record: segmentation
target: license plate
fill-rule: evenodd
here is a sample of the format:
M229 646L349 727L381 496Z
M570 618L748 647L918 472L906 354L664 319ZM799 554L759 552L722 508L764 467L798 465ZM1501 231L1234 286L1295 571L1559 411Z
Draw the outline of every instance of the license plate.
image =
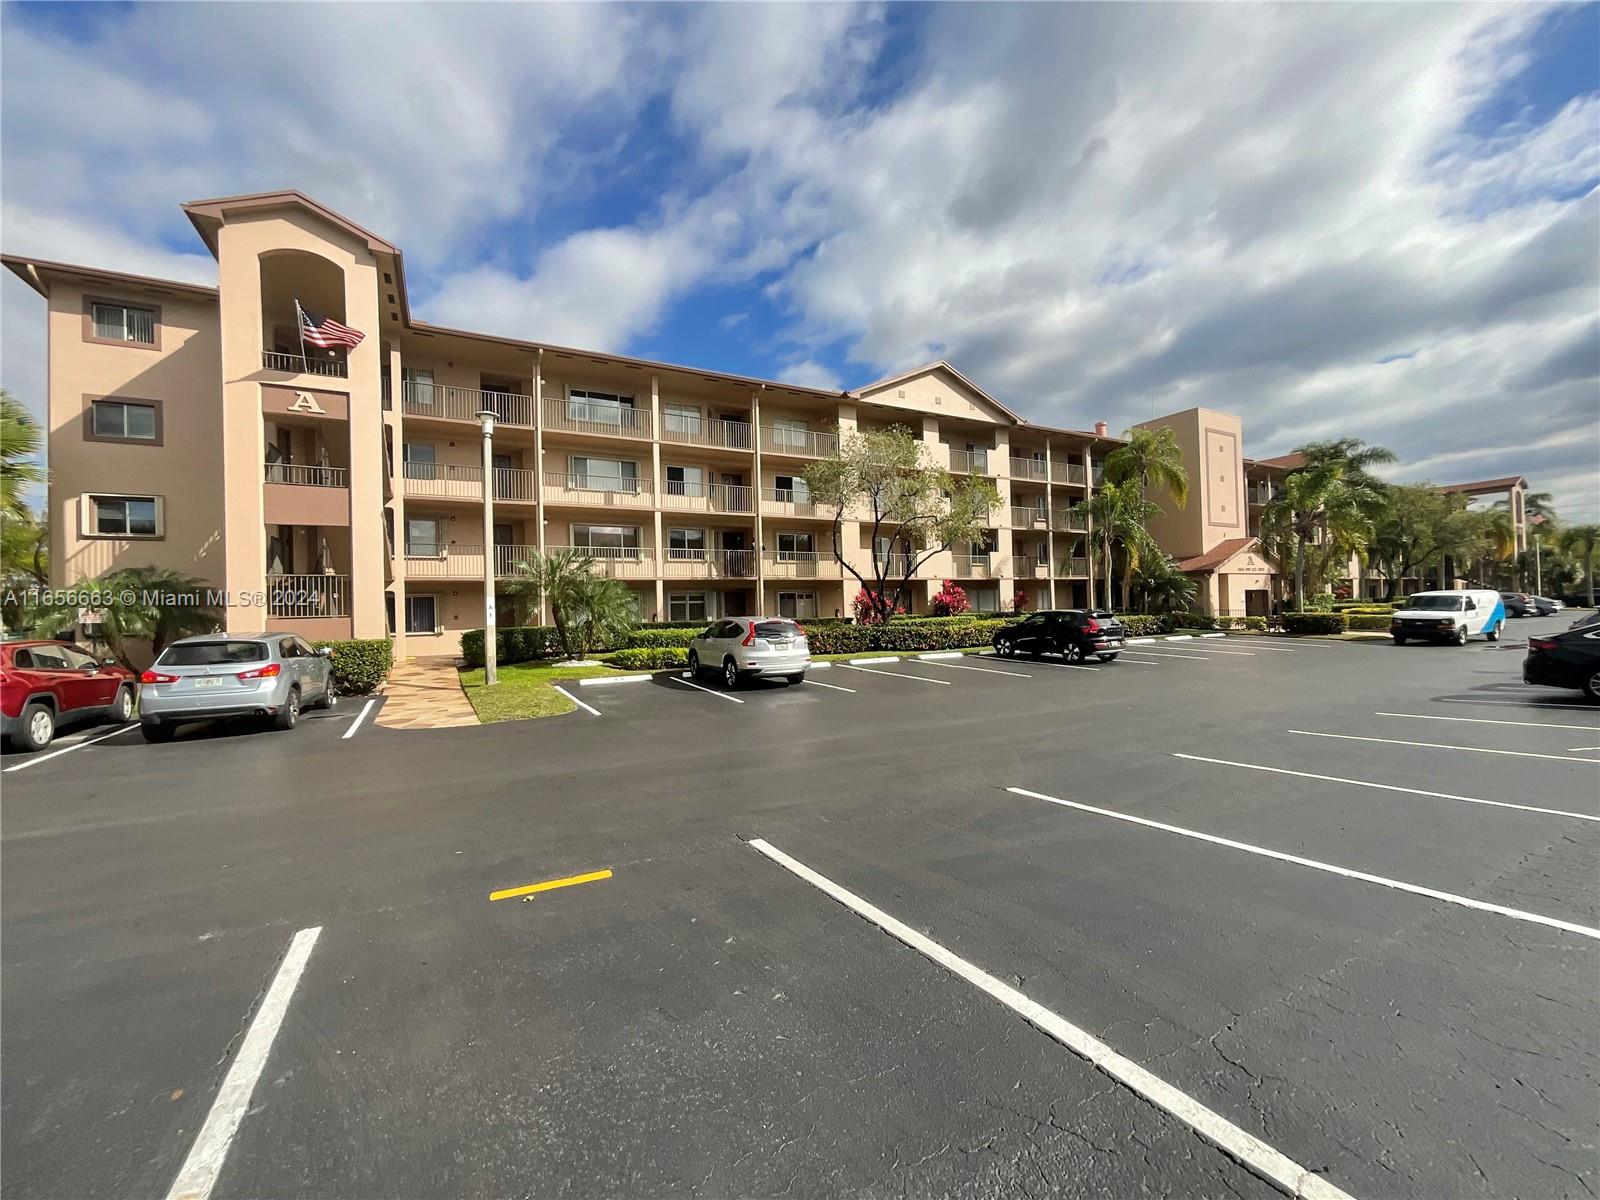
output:
M792 642L788 640L775 640L770 643L774 649L787 650L791 648Z
M204 688L221 686L224 681L221 677L201 677L194 680L194 686L198 688Z

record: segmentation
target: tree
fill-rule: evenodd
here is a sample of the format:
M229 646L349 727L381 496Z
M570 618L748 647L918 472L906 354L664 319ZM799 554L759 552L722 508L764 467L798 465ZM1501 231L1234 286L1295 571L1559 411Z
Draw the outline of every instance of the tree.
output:
M4 389L0 389L0 520L28 520L31 514L24 495L27 486L45 482L48 473L36 460L42 445L42 434L36 422L20 402Z
M1173 428L1164 427L1137 427L1125 432L1125 442L1106 457L1104 476L1106 481L1117 484L1138 481L1140 498L1147 500L1152 485L1169 493L1178 508L1186 507L1189 480L1183 461L1182 451Z
M896 425L887 429L859 431L843 435L835 455L811 464L803 473L813 502L833 509L832 546L835 559L867 591L877 615L884 618L910 596L912 580L925 563L957 542L974 543L980 541L1001 498L993 483L977 475L960 479L929 460L926 446L906 426ZM851 512L862 512L871 550L870 577L855 568L843 555L843 524Z
M1582 562L1587 589L1587 602L1589 607L1595 607L1595 555L1597 546L1600 542L1600 524L1587 524L1570 526L1561 533L1559 544L1563 550L1579 557Z
M972 608L967 594L954 580L943 580L942 588L930 601L930 612L936 616L949 616L967 613Z
M548 604L562 653L569 659L581 658L591 650L620 640L636 623L636 605L631 590L622 582L596 573L596 561L576 548L564 548L541 554L536 552L516 564L516 574L505 584L508 593L528 599L533 605Z
M126 668L136 669L131 657L132 641L149 641L152 655L159 655L169 644L184 637L213 632L222 626L222 613L210 601L211 585L198 578L158 566L124 568L77 584L73 591L105 597L94 613L99 629L97 637ZM41 606L27 616L35 635L50 636L77 624L83 614L76 603Z
M14 631L22 626L39 590L48 585L48 528L41 515L36 518L31 513L24 519L0 518L0 627Z
M1263 511L1260 538L1263 552L1281 565L1293 561L1295 607L1304 612L1309 564L1315 547L1327 545L1322 554L1324 561L1336 553L1358 553L1365 548L1373 527L1365 511L1366 499L1363 489L1349 486L1344 477L1344 466L1341 462L1330 461L1295 469L1284 478L1281 495L1268 503Z
M1112 584L1114 559L1120 549L1123 562L1123 589L1125 602L1130 600L1132 576L1142 559L1151 559L1163 553L1147 530L1148 522L1160 512L1159 505L1144 499L1136 481L1131 479L1120 484L1107 483L1096 489L1090 497L1073 505L1069 512L1088 517L1091 530L1089 537L1090 545L1101 561L1105 608L1115 608Z
M1360 438L1346 438L1306 443L1295 449L1306 460L1300 470L1313 469L1319 466L1337 464L1348 487L1355 490L1364 501L1381 497L1389 485L1372 475L1368 469L1372 466L1397 462L1399 457L1386 447L1365 444Z
M1140 601L1147 609L1161 612L1190 611L1199 590L1196 581L1177 569L1177 561L1164 553L1158 558L1153 558L1141 566L1137 584Z
M1386 487L1384 502L1375 520L1369 547L1372 562L1386 580L1386 600L1392 600L1402 580L1427 569L1470 534L1471 514L1467 512L1468 498L1454 493L1444 493L1427 483Z

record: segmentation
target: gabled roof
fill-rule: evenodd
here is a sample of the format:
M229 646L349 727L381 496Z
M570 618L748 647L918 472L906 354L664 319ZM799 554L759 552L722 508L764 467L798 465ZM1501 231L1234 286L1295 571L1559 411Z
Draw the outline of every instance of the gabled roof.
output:
M1478 493L1489 494L1499 491L1506 491L1520 485L1526 487L1526 479L1522 476L1512 476L1474 482L1441 485L1437 490L1446 493Z
M944 371L973 393L1017 423L1024 423L1023 418L986 392L947 361L938 360L910 369L851 390L849 394L862 397L868 392L896 385L907 380L938 370Z
M1202 573L1211 573L1241 552L1256 546L1259 540L1251 536L1224 540L1207 552L1178 562L1177 569L1185 574Z
M213 254L217 252L215 232L228 210L281 207L287 205L300 206L365 242L373 253L398 255L398 249L392 244L340 214L294 189L286 189L187 202L181 206Z

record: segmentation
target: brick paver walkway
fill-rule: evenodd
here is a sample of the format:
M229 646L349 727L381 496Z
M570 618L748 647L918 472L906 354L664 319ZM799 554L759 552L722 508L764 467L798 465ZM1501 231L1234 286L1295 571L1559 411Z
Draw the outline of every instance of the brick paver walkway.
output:
M442 728L479 725L479 720L459 685L454 658L439 656L407 659L394 664L390 671L384 693L386 698L376 722L385 727L409 729Z

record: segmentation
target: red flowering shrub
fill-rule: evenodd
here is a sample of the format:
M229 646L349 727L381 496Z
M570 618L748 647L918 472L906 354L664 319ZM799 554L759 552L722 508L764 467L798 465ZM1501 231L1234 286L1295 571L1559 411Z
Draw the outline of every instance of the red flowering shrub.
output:
M942 589L931 599L930 609L933 616L947 616L960 615L970 611L971 605L967 595L963 589L953 581L948 579L943 581Z
M904 615L905 609L897 604L890 612L889 599L880 593L873 593L862 587L852 602L852 608L857 622L861 624L875 624L885 620L892 615Z

